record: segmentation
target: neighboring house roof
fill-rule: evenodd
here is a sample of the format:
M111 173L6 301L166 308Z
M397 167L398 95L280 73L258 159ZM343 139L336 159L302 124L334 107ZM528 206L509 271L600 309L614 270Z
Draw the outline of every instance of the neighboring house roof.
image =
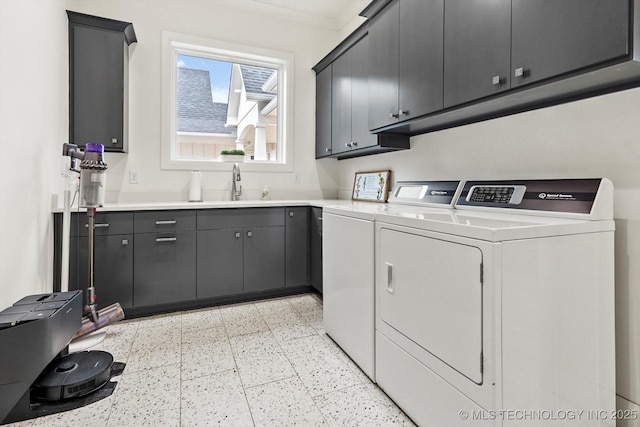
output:
M270 92L264 92L262 89L263 85L276 70L262 67L246 65L240 65L241 72L248 98L259 100L270 100L277 95Z
M225 127L227 104L212 102L209 71L184 68L178 68L177 113L177 131L182 132L234 134L235 128Z

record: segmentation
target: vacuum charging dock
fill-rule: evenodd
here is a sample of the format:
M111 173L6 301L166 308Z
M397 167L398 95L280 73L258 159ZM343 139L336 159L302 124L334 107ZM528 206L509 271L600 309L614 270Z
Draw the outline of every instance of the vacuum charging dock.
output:
M116 384L109 382L110 378L121 373L124 368L123 363L114 363L111 354L100 351L94 351L66 354L69 343L82 326L83 299L81 290L28 296L0 312L0 362L0 424L10 423L77 408L109 396Z

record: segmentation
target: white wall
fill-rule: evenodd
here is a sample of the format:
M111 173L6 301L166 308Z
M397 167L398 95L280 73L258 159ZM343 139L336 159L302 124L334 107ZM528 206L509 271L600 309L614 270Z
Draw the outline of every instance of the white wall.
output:
M58 160L62 151L62 143L67 141L68 128L67 19L64 0L0 0L0 310L26 295L52 291L52 235L51 194L55 191L59 170Z
M406 151L339 161L339 193L344 198L349 198L355 172L380 169L391 169L393 180L438 179L509 179L530 178L609 177L615 185L616 254L617 391L619 395L640 405L640 127L640 88L626 91L419 136L411 138L411 149ZM637 410L640 418L640 406L632 406Z
M161 43L163 30L294 53L295 73L294 98L294 172L259 173L243 171L243 190L249 199L258 199L264 184L268 185L273 198L285 199L335 197L337 185L335 162L315 163L314 145L315 77L311 67L339 42L337 31L258 15L232 6L233 0L204 1L182 0L78 0L76 11L125 21L133 23L138 40L133 46L130 53L129 154L108 154L109 171L107 187L107 201L187 200L190 173L186 171L164 171L160 169L160 148L163 125L161 121ZM205 200L230 199L231 171L229 167L229 172L202 172L203 196ZM129 170L137 171L140 184L129 184ZM294 173L300 173L300 184L295 184Z

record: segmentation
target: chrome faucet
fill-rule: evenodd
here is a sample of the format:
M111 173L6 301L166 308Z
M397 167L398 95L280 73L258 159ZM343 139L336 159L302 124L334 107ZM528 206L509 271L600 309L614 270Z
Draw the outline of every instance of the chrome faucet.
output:
M242 195L242 187L240 184L241 180L240 169L238 163L235 163L233 168L232 175L232 179L231 200L234 201L239 200Z

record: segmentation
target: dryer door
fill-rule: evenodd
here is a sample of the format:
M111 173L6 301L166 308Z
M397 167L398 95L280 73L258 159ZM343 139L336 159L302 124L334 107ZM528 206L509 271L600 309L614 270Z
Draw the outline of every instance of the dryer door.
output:
M378 272L383 278L379 282L379 307L381 320L477 384L482 384L481 354L482 350L482 290L481 275L482 253L480 248L390 229L382 228L379 235L380 241Z

